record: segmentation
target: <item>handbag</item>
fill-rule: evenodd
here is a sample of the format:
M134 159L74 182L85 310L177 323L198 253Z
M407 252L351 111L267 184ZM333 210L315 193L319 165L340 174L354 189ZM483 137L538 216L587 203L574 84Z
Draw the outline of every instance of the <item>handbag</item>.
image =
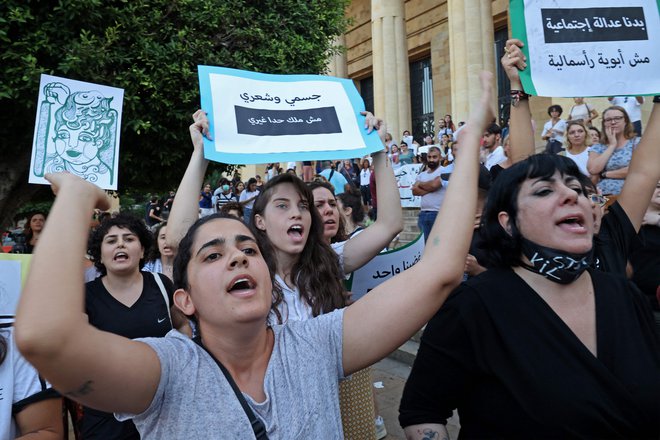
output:
M196 343L212 358L220 369L230 385L249 420L257 440L268 440L266 429L264 423L257 417L249 406L242 393L233 379L231 375L221 362L215 358L215 356L209 351L206 348L201 341L201 337L199 336L192 339Z

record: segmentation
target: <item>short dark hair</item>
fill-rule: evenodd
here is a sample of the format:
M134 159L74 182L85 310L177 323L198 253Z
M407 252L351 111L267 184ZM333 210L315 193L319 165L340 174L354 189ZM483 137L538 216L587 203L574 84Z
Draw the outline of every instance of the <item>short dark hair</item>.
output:
M230 211L234 210L238 211L240 217L242 218L244 214L244 210L242 205L240 203L236 202L228 202L223 205L222 205L220 209L220 213L224 214L226 216L231 216Z
M498 124L494 123L492 123L486 128L485 132L489 134L501 134L501 128Z
M364 220L365 215L364 206L362 203L362 198L359 190L352 188L336 196L342 203L346 207L352 208L351 219L355 224L361 224Z
M551 116L551 112L556 111L558 111L560 116L563 112L563 110L561 106L556 104L549 106L547 111L549 116L550 114Z
M139 268L142 269L146 260L146 256L149 255L153 242L152 234L147 228L144 222L132 215L125 213L121 213L113 217L109 217L103 220L99 226L92 232L88 242L88 252L95 266L102 275L106 275L107 271L101 260L101 246L104 238L112 227L115 226L122 229L126 229L135 234L138 238L144 250L144 256L139 263Z
M501 172L491 186L481 219L481 233L483 240L481 247L486 251L489 267L495 267L506 268L521 265L522 239L516 219L518 211L517 201L521 185L526 179L549 178L557 171L562 175L572 176L578 179L584 190L585 178L573 160L560 155L542 153L533 155ZM500 225L498 217L501 211L507 212L511 220L509 233Z

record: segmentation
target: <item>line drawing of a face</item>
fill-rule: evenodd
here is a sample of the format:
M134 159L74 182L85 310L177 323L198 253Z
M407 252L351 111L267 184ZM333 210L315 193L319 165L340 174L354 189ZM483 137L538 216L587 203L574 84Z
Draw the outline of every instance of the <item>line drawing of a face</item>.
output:
M94 133L81 129L71 129L66 126L62 126L57 132L54 140L57 153L65 160L74 164L79 165L87 163L94 159L97 155L100 148L103 144L102 140L96 139Z

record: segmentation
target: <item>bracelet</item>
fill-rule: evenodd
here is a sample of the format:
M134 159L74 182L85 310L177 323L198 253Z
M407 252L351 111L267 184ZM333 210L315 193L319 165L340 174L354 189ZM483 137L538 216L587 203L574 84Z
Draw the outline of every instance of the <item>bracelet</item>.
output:
M660 95L655 95L653 99L653 103L660 103Z
M600 173L600 177L603 179L607 179L606 175L606 171L604 171Z
M530 95L526 94L523 90L516 90L512 89L510 92L511 100L511 104L513 107L517 107L518 103L522 100L528 100L529 96Z

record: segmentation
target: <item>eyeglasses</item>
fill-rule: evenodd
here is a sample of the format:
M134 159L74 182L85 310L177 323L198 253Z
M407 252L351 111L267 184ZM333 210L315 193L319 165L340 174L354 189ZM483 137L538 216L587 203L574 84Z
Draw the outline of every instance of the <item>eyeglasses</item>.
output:
M618 122L622 121L624 118L624 116L615 116L617 117L606 118L602 121L607 124L611 123Z
M600 206L601 207L605 205L609 200L608 198L602 195L598 194L590 194L589 197L590 201L595 204Z

